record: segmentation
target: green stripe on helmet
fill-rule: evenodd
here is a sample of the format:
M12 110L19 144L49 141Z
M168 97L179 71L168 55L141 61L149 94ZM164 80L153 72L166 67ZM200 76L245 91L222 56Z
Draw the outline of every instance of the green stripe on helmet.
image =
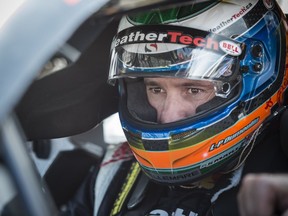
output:
M155 9L151 11L147 11L142 13L138 13L137 15L130 15L128 16L128 20L134 25L160 24L166 24L187 19L196 16L200 13L209 9L220 2L222 0L216 0L218 1L212 0L214 1L210 0L202 3L178 7L170 9Z

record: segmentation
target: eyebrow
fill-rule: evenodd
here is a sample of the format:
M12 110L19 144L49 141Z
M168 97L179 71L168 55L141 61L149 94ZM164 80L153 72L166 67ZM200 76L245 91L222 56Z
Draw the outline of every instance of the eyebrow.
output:
M202 81L192 80L187 80L187 82L183 82L175 86L180 86L187 87L192 86L209 87L211 86L212 88L213 84L211 83L203 83ZM160 83L158 82L157 81L144 79L144 84L150 86L160 86Z
M159 83L155 81L149 80L144 79L144 84L147 85L153 85L151 86L159 85Z

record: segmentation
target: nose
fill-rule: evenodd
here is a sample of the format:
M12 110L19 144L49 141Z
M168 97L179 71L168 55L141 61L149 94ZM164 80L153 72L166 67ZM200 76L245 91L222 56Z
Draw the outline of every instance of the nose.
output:
M163 105L161 110L158 110L158 122L161 123L169 123L177 121L186 118L195 114L196 112L196 107L192 105L194 104L189 103L184 99L176 95L168 95Z

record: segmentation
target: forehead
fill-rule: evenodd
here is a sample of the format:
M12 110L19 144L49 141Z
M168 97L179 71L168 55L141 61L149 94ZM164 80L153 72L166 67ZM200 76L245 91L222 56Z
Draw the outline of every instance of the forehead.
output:
M213 87L213 83L211 81L205 80L195 80L180 78L164 77L166 78L160 77L156 77L152 78L144 78L144 83L147 85L162 85L181 86L202 86Z

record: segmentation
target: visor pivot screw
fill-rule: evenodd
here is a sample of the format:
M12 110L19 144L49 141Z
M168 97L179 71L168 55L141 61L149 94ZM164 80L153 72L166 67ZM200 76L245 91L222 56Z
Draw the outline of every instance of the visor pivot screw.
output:
M230 84L228 83L224 83L222 86L222 90L224 94L225 92L225 94L229 93L230 89Z
M257 63L253 65L253 70L256 72L260 72L261 71L263 67L261 63Z
M257 44L253 46L251 52L253 56L253 57L258 58L262 57L263 53L262 50L262 46L259 44Z

